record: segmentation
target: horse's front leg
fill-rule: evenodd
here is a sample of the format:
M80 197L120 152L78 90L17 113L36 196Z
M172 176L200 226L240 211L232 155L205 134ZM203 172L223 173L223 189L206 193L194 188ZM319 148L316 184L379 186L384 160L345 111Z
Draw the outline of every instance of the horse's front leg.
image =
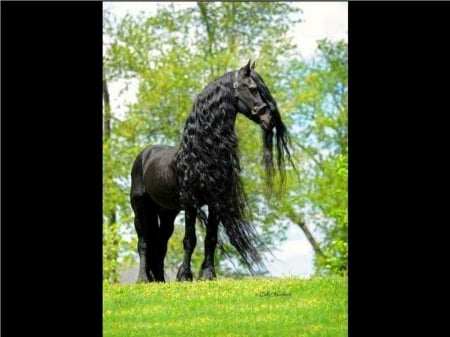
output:
M205 239L205 258L201 266L201 269L199 274L199 278L205 280L211 280L216 278L214 263L214 256L217 243L217 235L219 219L213 211L209 211L208 221L206 227L207 232Z
M191 208L185 210L185 235L183 240L184 254L183 262L179 268L177 275L177 281L192 281L193 279L191 268L191 257L193 252L196 245L196 238L195 227L196 217L197 211Z

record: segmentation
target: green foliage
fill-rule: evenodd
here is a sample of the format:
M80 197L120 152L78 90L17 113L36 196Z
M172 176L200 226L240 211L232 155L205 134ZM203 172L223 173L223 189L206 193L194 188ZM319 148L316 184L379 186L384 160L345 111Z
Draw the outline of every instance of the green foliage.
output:
M135 155L146 145L158 143L177 146L182 128L195 98L205 85L228 70L241 66L240 61L254 56L261 63L260 70L271 69L276 62L280 51L292 49L291 45L282 38L293 21L286 17L287 13L296 11L286 4L277 5L268 3L201 3L197 8L177 11L172 8L160 9L154 17L137 16L133 17L128 15L119 21L105 12L104 29L107 43L104 58L105 77L111 82L121 79L136 79L139 84L136 103L127 108L126 115L120 118L116 115L112 122L111 140L105 146L104 156L105 160L104 176L111 177L105 181L104 200L105 205L117 210L122 227L133 227L125 221L130 218L130 209L128 205L129 170ZM180 245L182 231L176 231L169 244L168 266L175 265L174 259L169 255L179 256L180 247L174 250L169 249ZM200 259L201 249L194 254L194 266ZM277 36L277 41L273 41L269 36ZM228 247L230 254L234 256L233 249ZM250 122L244 120L246 129ZM200 239L197 246L203 245ZM259 130L254 128L255 132L259 135ZM256 141L261 144L259 137Z
M332 272L346 266L347 193L346 188L347 130L347 47L345 43L319 42L318 55L310 63L297 59L295 46L286 38L288 28L296 22L290 15L297 11L289 3L253 2L202 2L193 8L177 10L172 6L162 8L152 17L127 15L119 21L108 12L104 12L104 75L109 85L123 80L138 85L135 103L128 105L120 114L112 108L111 135L104 142L103 184L104 250L105 280L116 280L117 268L137 258L136 239L132 222L133 217L128 198L130 181L129 174L133 160L143 147L155 144L178 145L180 134L195 98L205 85L225 72L240 67L249 59L256 59L256 68L277 100L283 120L291 132L295 149L293 158L298 168L297 173L288 167L290 173L285 194L271 199L266 197L261 159L262 140L259 126L242 116L237 117L236 130L240 142L241 164L245 190L248 195L254 220L260 229L265 243L272 248L285 238L284 230L292 220L287 215L293 211L305 217L320 218L314 224L322 233L321 245L328 259L316 262L317 269ZM218 250L219 275L246 274L233 247L225 243L223 250ZM181 242L184 234L183 212L177 217L175 231L170 241L166 263L167 268L178 268L182 254ZM202 258L204 230L197 225L197 247L193 257L194 268L199 268ZM105 224L110 223L112 213L118 228L108 228ZM225 261L230 255L235 267ZM303 210L309 206L309 213Z
M294 95L292 101L296 103L291 107L296 113L295 144L299 166L299 173L295 179L291 181L290 196L283 208L290 212L294 209L318 229L322 235L321 246L324 256L316 256L316 271L320 273L338 273L345 272L347 268L347 235L348 225L347 208L348 190L347 186L348 174L348 85L347 68L348 56L346 43L323 40L318 43L318 53L311 64L292 61L288 69L288 93Z
M339 337L348 335L347 322L347 277L328 277L308 279L290 278L275 280L266 279L222 280L209 282L194 282L157 284L119 285L104 285L103 298L103 334L108 337L133 336L197 336L201 335L214 336L303 336Z
M103 223L103 279L112 282L118 282L118 254L119 246L117 242L118 234L118 224L111 224Z

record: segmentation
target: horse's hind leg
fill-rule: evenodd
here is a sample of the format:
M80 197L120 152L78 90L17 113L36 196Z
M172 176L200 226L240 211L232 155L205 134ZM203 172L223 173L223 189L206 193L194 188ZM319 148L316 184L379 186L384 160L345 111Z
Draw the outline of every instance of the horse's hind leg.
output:
M210 210L206 226L205 249L205 258L201 266L199 275L199 279L207 280L211 280L216 278L214 263L214 256L217 243L217 235L219 219L214 212Z
M193 279L191 268L191 257L193 252L196 245L196 237L195 228L196 216L197 212L196 209L185 209L185 236L183 240L184 254L183 262L179 268L177 275L177 281L192 281Z
M162 281L164 281L164 261L167 251L167 247L168 241L173 233L174 227L174 222L177 215L180 211L159 211L160 229L160 252L158 256L159 259L158 264L160 275L162 275Z
M137 246L139 257L139 272L137 282L147 282L158 281L160 278L158 265L158 261L160 240L160 236L158 224L157 207L147 194L141 196L131 195L131 204L135 214L135 227L138 237L138 246Z

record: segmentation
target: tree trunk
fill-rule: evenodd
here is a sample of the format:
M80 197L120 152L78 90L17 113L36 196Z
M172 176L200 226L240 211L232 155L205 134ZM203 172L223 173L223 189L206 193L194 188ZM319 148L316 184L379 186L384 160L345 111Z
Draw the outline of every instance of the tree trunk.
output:
M111 137L111 113L110 98L108 90L107 82L105 78L103 78L103 96L104 104L103 127L103 133L104 141L108 141ZM112 246L117 248L113 250L106 252L106 259L110 261L116 261L118 257L118 245L119 245L118 234L115 234L112 240ZM106 223L110 226L116 223L116 214L115 209L110 209L112 210L107 211L107 218ZM118 282L118 270L113 270L106 277L114 282ZM112 180L111 176L103 177L108 180Z
M212 57L213 51L214 38L214 34L212 26L209 19L207 7L209 3L198 2L197 4L199 8L201 16L201 20L204 24L207 32L208 40L208 48L207 52L209 57Z
M111 114L110 99L108 89L107 82L105 78L103 78L103 93L104 107L103 126L103 130L104 134L103 135L105 140L110 138L111 136Z
M231 55L235 55L237 50L237 46L236 41L237 41L236 37L237 33L236 24L236 4L233 2L231 2L230 5L231 6L229 15L231 24L230 27L229 39L228 43Z
M313 236L311 232L305 223L293 212L289 212L288 216L291 220L301 228L312 247L314 251L317 256L325 257L325 256L318 243Z

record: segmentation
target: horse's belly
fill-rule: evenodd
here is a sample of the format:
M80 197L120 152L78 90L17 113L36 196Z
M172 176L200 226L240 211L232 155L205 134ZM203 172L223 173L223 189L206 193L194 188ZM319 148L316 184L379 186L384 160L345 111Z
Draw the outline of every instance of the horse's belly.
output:
M180 205L178 193L176 186L169 181L159 181L152 179L146 186L146 191L155 202L160 206L166 209L180 209Z
M175 158L176 150L175 148L159 146L155 146L143 155L144 179L145 190L156 203L160 206L167 209L180 209L179 195L178 192L176 176L173 167L173 162Z

